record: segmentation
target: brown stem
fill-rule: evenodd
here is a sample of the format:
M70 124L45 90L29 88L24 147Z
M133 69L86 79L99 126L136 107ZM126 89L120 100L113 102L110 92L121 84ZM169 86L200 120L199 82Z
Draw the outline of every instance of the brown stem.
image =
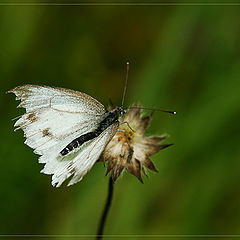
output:
M102 239L103 232L106 221L107 216L111 205L113 193L113 187L114 183L112 177L110 177L109 180L108 190L108 194L104 209L104 211L103 211L99 225L99 226L96 238L98 240Z

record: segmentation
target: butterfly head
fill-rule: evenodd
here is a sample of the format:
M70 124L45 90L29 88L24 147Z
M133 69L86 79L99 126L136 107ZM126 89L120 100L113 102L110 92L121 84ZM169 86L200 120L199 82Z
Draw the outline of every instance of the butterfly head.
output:
M117 107L115 110L118 116L118 118L123 117L121 116L125 115L126 111L122 106L121 107Z

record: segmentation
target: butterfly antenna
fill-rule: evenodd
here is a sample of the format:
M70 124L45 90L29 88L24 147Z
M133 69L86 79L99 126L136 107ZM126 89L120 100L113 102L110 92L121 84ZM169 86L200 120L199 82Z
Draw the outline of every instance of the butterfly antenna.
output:
M134 106L133 106L129 108L135 108L149 110L158 111L168 113L175 115L178 113L175 111L164 110L156 108L149 108Z
M123 107L124 102L126 93L127 84L128 80L129 66L129 62L127 62L126 65L126 75L124 89L123 91L122 102L121 106Z

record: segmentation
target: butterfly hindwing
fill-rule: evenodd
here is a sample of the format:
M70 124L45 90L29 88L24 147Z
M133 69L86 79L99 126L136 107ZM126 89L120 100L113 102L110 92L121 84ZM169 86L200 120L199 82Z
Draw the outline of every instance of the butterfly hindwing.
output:
M53 171L49 174L54 174L52 178L52 185L58 187L69 177L72 176L72 179L69 181L68 186L74 184L82 179L85 174L91 169L94 164L99 158L102 152L115 133L118 127L118 123L114 123L116 124L111 125L96 138L84 144L83 145L77 153L76 151L76 156L73 156L71 160L67 158L71 158L71 155L67 156L66 160L62 160L61 165L57 170L54 166L54 163L58 164L58 160L57 158L50 162L46 164L44 169L42 170L43 172L48 171Z

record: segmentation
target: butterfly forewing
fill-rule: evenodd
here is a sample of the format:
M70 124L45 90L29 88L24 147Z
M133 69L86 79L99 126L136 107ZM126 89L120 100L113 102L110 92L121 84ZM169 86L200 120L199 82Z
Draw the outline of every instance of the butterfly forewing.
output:
M15 94L17 100L22 100L18 107L24 107L26 112L15 124L16 127L23 129L26 139L25 143L33 149L36 154L42 155L39 159L39 163L45 163L45 168L41 171L46 174L53 174L52 181L52 185L60 186L64 180L73 175L70 185L80 180L98 159L105 146L117 129L117 124L110 125L101 135L85 144L68 156L64 157L59 154L68 144L81 135L94 130L99 123L103 120L106 115L106 109L100 102L86 94L71 90L60 88L55 88L31 85L21 86L9 91Z
M13 89L9 91L15 93L17 100L22 100L18 107L22 107L26 108L26 112L30 112L36 109L50 106L60 111L66 111L74 113L75 112L87 112L95 114L101 114L105 111L105 107L99 102L95 99L88 95L87 94L72 90L62 88L50 87L46 86L28 85L23 85L25 86L20 86Z

